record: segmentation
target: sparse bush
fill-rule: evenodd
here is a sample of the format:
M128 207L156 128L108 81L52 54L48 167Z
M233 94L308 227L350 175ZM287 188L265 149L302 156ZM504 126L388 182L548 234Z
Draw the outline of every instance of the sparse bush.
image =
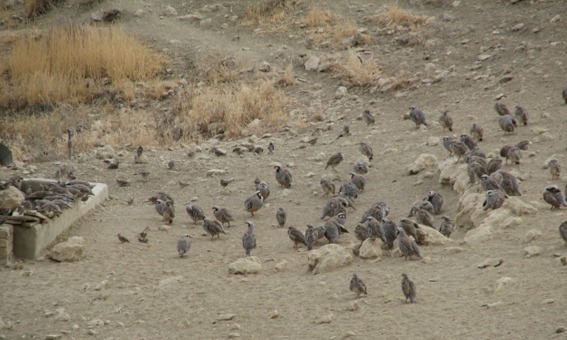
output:
M298 8L302 4L302 0L289 1L291 0L265 0L247 7L242 23L245 26L258 26L265 32L280 32L285 31L293 24L294 18L292 15L288 15L289 12Z
M327 9L315 8L311 8L307 14L299 21L300 25L309 28L315 28L327 26L335 25L339 19L338 16L333 13Z
M381 70L374 60L370 59L368 60L364 60L357 55L354 51L349 51L347 55L344 59L335 61L332 67L332 72L339 78L347 80L351 85L364 87L374 85L379 78L381 73Z
M427 17L422 15L418 15L411 12L407 10L401 8L396 5L391 5L393 6L389 6L387 11L374 15L367 17L367 21L375 23L384 26L395 26L399 25L414 28L418 27L426 23Z
M24 7L24 12L27 18L33 18L45 13L58 4L62 2L62 0L25 0Z

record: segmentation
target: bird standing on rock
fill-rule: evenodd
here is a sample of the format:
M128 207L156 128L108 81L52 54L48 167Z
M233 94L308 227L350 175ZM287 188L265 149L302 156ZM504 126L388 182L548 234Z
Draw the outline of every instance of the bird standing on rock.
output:
M335 167L339 165L344 159L343 154L340 152L338 152L330 157L327 162L325 169L327 169L330 165L332 169L336 171Z
M260 191L256 191L255 194L245 200L244 204L245 208L246 211L251 213L252 216L254 216L254 213L260 209L263 205L264 200L262 195L261 195Z
M375 119L372 114L371 114L369 110L364 110L362 114L363 121L368 125L366 126L373 125L374 125L375 121Z
M288 232L287 232L289 237L294 243L294 249L297 249L299 243L303 244L307 247L307 243L303 234L303 233L296 228L292 226L288 226Z
M123 236L119 233L118 232L117 236L120 242L123 243L130 243L130 242L127 238Z
M407 304L408 298L410 303L415 303L416 292L416 288L415 285L408 277L405 273L402 273L402 281L401 285L403 293L405 297L405 301Z
M191 245L188 234L186 234L181 236L178 240L177 245L177 250L180 257L183 257L189 250L191 246Z
M279 227L284 227L287 217L285 210L281 207L279 207L276 213L276 220L278 224Z
M276 171L275 173L275 177L278 183L283 187L287 188L291 187L292 179L292 175L290 171L286 169L281 166L274 166L274 167Z
M440 117L438 121L443 129L444 132L446 128L447 129L452 132L453 131L452 126L453 128L453 121L452 117L448 115L448 111L446 110L445 110Z
M562 206L566 208L567 204L563 195L563 194L560 189L557 185L548 185L550 186L546 186L543 192L543 197L544 201L551 205L551 209L560 209Z
M364 224L358 223L355 228L354 230L354 234L357 239L363 243L366 239L370 238L370 236L368 230L368 229Z
M242 239L242 243L243 247L245 250L245 254L246 256L250 256L251 252L252 249L256 248L256 238L254 232L254 226L252 222L248 221L247 220L246 224L248 228L246 232L243 234Z
M349 288L350 290L356 294L356 298L358 299L362 294L367 295L367 290L366 286L362 280L358 277L356 273L353 273L350 281Z
M228 227L230 227L230 222L234 220L232 216L228 211L226 208L222 208L215 206L213 206L213 213L216 219L223 225L226 223L228 224Z
M486 193L486 198L484 202L483 203L483 210L486 210L485 211L490 209L494 210L499 208L502 207L502 206L504 202L507 197L502 191L498 190L488 190Z

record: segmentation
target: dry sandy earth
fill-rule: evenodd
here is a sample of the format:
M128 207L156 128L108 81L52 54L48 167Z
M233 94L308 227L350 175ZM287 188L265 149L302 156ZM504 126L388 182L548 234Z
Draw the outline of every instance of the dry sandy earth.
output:
M362 212L378 199L388 202L392 208L389 218L397 221L408 214L410 204L430 190L439 191L445 198L444 214L455 217L458 195L432 177L416 185L417 176L408 176L404 167L422 153L432 153L441 160L447 158L443 146L426 146L429 137L445 135L435 121L442 110L449 109L455 121L455 133L467 132L474 120L485 127L485 141L479 145L487 153L496 153L503 144L529 139L533 142L520 165L509 166L522 174L522 201L540 203L543 187L554 182L563 187L566 179L551 181L549 172L540 167L553 154L566 167L565 146L566 107L559 96L565 84L565 66L567 21L564 1L483 1L462 1L455 7L448 1L424 1L400 2L404 8L435 18L426 30L427 46L405 46L394 42L395 35L377 34L377 43L367 48L390 75L404 74L420 80L403 92L373 93L352 87L343 99L333 99L340 82L327 74L307 73L297 61L299 53L323 54L327 51L307 50L303 39L288 39L289 34L256 34L251 28L228 22L223 11L204 14L214 19L209 27L159 16L166 3L131 1L104 2L92 11L116 6L131 14L123 19L129 29L157 48L169 48L180 69L200 49L216 49L254 63L265 61L282 68L293 59L297 77L304 79L287 89L302 109L320 99L326 119L307 130L278 131L256 143L265 147L270 140L277 146L274 153L215 156L205 151L189 158L180 146L171 151L147 148L148 165L133 164L133 148L123 148L120 170L111 171L92 157L72 163L81 178L109 184L112 198L72 227L61 239L74 235L85 237L87 258L77 263L56 263L49 260L25 261L21 270L0 268L0 334L5 338L44 338L51 333L72 339L215 339L238 335L245 339L337 339L353 334L362 339L422 338L427 339L567 339L567 333L556 334L556 328L567 327L567 267L560 264L553 254L567 254L556 228L566 217L565 211L551 211L541 203L536 214L522 216L523 224L508 229L496 228L492 239L474 247L463 242L465 231L458 228L452 237L462 252L452 253L447 246L424 247L425 261L386 257L378 261L355 259L353 264L325 274L313 275L307 271L307 249L294 250L285 230L275 227L275 212L280 205L288 211L288 223L303 230L308 223L317 224L324 198L319 195L319 179L332 174L314 156L344 151L347 159L337 167L339 180L346 180L354 161L362 158L354 144L364 139L374 147L375 155L366 190L356 202L358 210L350 212L347 225L351 231ZM228 264L244 255L240 240L248 214L243 211L243 200L251 194L254 177L268 180L273 190L269 200L254 218L258 247L252 253L262 260L263 269L258 275L238 276L228 274ZM201 226L191 224L181 205L193 199L210 214L213 204L228 207L236 221L229 233L214 241L202 234ZM529 125L506 137L498 128L493 99L501 92L508 106L524 105L532 115ZM175 198L177 215L170 231L158 231L161 222L153 207L142 202L158 191L166 191ZM360 1L321 3L366 27L361 18L380 8L374 2ZM361 300L357 311L348 311L354 297L347 287L352 272L356 272L367 284L369 295ZM275 183L272 162L289 164L295 180L287 195ZM419 130L400 118L411 104L424 109L432 127ZM417 285L417 304L403 304L400 273L406 272ZM542 236L530 244L543 248L539 256L525 258L523 238L529 229L540 229ZM188 257L178 258L175 247L177 238L186 232L195 236ZM181 14L197 12L207 1L168 1ZM228 171L222 178L235 178L226 190L220 187L218 177L206 177L206 171L214 168ZM356 118L368 107L377 117L377 125L369 128ZM490 257L503 258L502 266L479 269L476 265ZM319 137L318 144L299 150L300 139L313 133ZM57 167L54 163L40 163L37 173L50 177ZM223 5L242 17L246 2L227 2ZM135 234L150 226L149 244L136 243ZM511 276L514 285L495 292L496 280ZM350 124L352 135L331 143L344 124ZM436 70L445 71L440 81L427 86L422 80L434 76ZM131 175L143 167L152 173L148 182ZM117 187L115 177L128 176L134 183L129 187ZM351 233L340 238L339 244L347 246L356 241ZM286 271L276 272L273 265L282 259L288 262ZM37 24L48 26L57 16L50 13ZM134 243L120 244L115 236L119 231ZM63 308L70 318L58 321L56 310ZM216 322L220 314L235 314L233 320ZM332 322L320 324L316 320L333 313ZM553 138L547 141L538 134L545 128ZM228 141L220 145L229 150L240 141ZM146 12L141 19L131 15L141 7ZM175 181L185 180L191 184L181 190ZM167 160L175 160L175 170L166 170ZM491 54L492 58L478 63L479 54ZM504 74L513 76L510 82L499 83ZM134 205L126 205L127 196L135 197ZM88 12L78 15L79 21L91 17ZM314 133L316 126L333 129ZM275 309L280 314L276 319L268 317ZM526 27L511 31L518 22ZM559 21L549 22L557 14L562 15ZM284 58L274 53L281 48ZM1 170L2 178L11 172Z

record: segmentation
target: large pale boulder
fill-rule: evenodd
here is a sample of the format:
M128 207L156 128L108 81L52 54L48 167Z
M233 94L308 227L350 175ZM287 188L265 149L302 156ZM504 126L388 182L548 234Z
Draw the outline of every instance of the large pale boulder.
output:
M367 239L362 244L359 249L359 256L364 259L373 259L380 258L382 255L382 251L381 247L380 242L379 242L375 240Z
M479 225L478 223L476 226L472 219L472 215L480 208L480 210L485 199L485 195L474 192L470 190L464 193L459 199L457 206L457 213L455 221L455 225L462 228L467 229L473 228Z
M0 209L7 209L11 211L21 206L21 205L25 198L25 196L20 190L13 186L9 186L9 187L5 189L0 191Z
M328 272L340 267L345 266L353 262L354 258L352 252L345 248L337 244L328 244L316 250L311 251L308 255L308 261L309 269L315 274Z
M523 201L517 196L511 196L504 202L503 208L508 209L514 214L519 216L533 214L537 213L538 209L532 205Z
M499 208L490 212L484 220L481 225L489 225L496 228L511 228L521 224L523 222L521 218L513 214L513 212L508 209L503 208Z
M419 228L416 229L417 237L421 244L426 246L431 245L446 245L454 242L454 240L446 237L440 233L436 229L423 225L419 225Z
M492 238L492 226L488 225L483 225L479 227L478 228L469 230L465 235L464 240L466 243L471 244L478 244L483 242Z
M414 175L419 173L425 170L430 170L437 171L439 167L437 157L432 154L420 154L415 161L407 166L407 170L410 175Z
M79 236L71 236L67 241L59 243L53 247L49 254L49 257L56 261L61 262L71 262L78 261L85 257L84 238Z
M258 257L254 256L248 256L246 257L237 259L237 260L229 264L228 268L229 274L254 274L259 273L262 267L261 261Z
M459 168L457 173L456 174L455 181L453 185L453 190L460 194L463 194L469 188L470 184L470 178L466 170L466 165L465 168Z

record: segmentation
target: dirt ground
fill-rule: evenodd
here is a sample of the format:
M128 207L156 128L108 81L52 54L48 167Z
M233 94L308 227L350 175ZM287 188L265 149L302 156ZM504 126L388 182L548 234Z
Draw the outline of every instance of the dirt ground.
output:
M431 18L422 32L425 42L417 45L399 43L400 32L381 31L364 23L364 18L382 7L373 1L322 1L317 4L347 17L376 36L376 42L360 51L377 59L387 75L415 78L410 87L397 91L350 87L343 98L334 97L338 87L346 83L326 73L307 72L299 62L299 54L316 55L339 53L322 49L307 49L301 30L296 24L288 32L264 33L228 20L231 15L242 17L248 1L224 1L224 10L202 13L213 20L209 26L160 16L167 4L177 9L179 15L198 12L209 1L171 2L124 1L104 2L75 16L87 22L92 12L111 7L123 9L125 26L157 49L165 49L174 57L174 73L191 72L190 60L204 50L218 51L254 65L264 61L283 69L291 59L298 82L286 89L302 111L320 101L325 119L305 129L282 128L254 141L265 148L270 141L276 146L273 154L231 153L233 147L249 139L219 142L229 153L222 158L206 151L215 143L207 140L193 157L187 157L187 148L176 146L169 150L146 147L149 164L134 164L135 146L115 149L121 162L119 170L110 170L90 153L68 163L82 179L109 184L111 198L59 237L84 236L87 258L75 263L56 263L45 257L37 261L23 261L23 269L0 268L0 336L7 339L27 338L42 339L54 334L64 339L220 339L238 337L245 339L341 339L347 337L366 339L567 339L565 315L567 308L566 269L556 257L567 253L556 227L566 218L565 210L551 211L542 203L542 189L553 182L563 189L566 179L553 180L542 164L553 155L566 167L566 107L560 95L566 84L567 21L564 1L425 1L400 1L399 6ZM423 153L431 153L443 161L448 155L441 145L427 146L429 138L447 135L437 123L438 115L447 108L454 119L454 135L467 132L474 121L484 126L485 138L479 147L488 154L497 154L502 145L527 139L533 142L519 165L505 165L521 174L521 199L540 208L536 214L522 216L522 224L506 229L496 226L492 239L475 246L462 242L466 231L457 227L450 246L423 246L424 259L411 261L387 256L378 261L356 258L352 264L318 276L308 272L306 247L295 250L284 229L276 227L275 212L281 206L288 212L288 223L304 231L306 224L320 224L319 216L325 200L318 185L322 176L334 177L337 187L348 178L354 162L362 158L355 143L366 141L373 146L375 155L365 190L356 201L357 211L349 211L347 228L352 231L361 215L374 201L383 200L393 208L388 217L397 222L408 214L411 204L431 189L440 192L445 199L444 214L455 218L459 196L450 187L439 185L437 175L417 183L417 176L407 176L406 166ZM229 208L235 220L228 234L215 241L204 235L201 226L191 223L182 205L191 202L201 206L211 218L213 204ZM229 275L227 264L245 255L241 243L246 220L254 221L258 247L251 253L261 259L263 268L258 275ZM493 105L498 95L510 107L524 105L530 113L530 123L508 136L499 129ZM169 231L157 230L162 224L160 217L145 199L162 190L175 197L176 217ZM255 177L268 181L272 192L264 207L252 218L243 209L243 201L252 194ZM368 291L353 312L349 280L354 271L367 283ZM287 191L279 187L274 177L273 162L285 163L293 173L293 185ZM423 109L431 124L419 130L401 117L411 105ZM407 273L417 286L417 304L405 304L400 286L401 273ZM185 232L194 236L188 257L178 258L175 241ZM61 162L37 163L36 177L51 177ZM334 171L324 169L327 158L340 150L346 158ZM368 127L357 117L367 108L376 116L376 125ZM489 257L503 259L503 265L481 269L476 266ZM37 22L38 27L47 27L57 20L57 13L50 13ZM529 244L522 242L530 229L541 230L542 236ZM541 246L541 254L527 259L523 249L529 245ZM514 283L496 292L496 280L510 276ZM147 244L137 243L136 234L150 226ZM301 149L303 136L318 136L318 143ZM357 242L352 233L341 236L338 243L344 246ZM344 124L350 125L351 135L335 141ZM127 176L133 184L120 188L114 179ZM151 172L147 181L134 174L143 168ZM282 260L288 261L286 270L276 271L274 265ZM226 170L221 176L206 176L209 169ZM127 236L133 243L121 244L115 234ZM224 189L219 184L219 178L235 180ZM0 178L11 174L12 170L0 169ZM169 171L165 163L174 159L175 167ZM332 313L330 324L318 320ZM139 9L145 10L141 18L132 15ZM225 314L235 314L231 320L220 320ZM63 9L63 14L73 14L76 9ZM135 198L131 206L125 202L130 196ZM189 183L182 189L177 181ZM481 55L491 56L480 62Z

